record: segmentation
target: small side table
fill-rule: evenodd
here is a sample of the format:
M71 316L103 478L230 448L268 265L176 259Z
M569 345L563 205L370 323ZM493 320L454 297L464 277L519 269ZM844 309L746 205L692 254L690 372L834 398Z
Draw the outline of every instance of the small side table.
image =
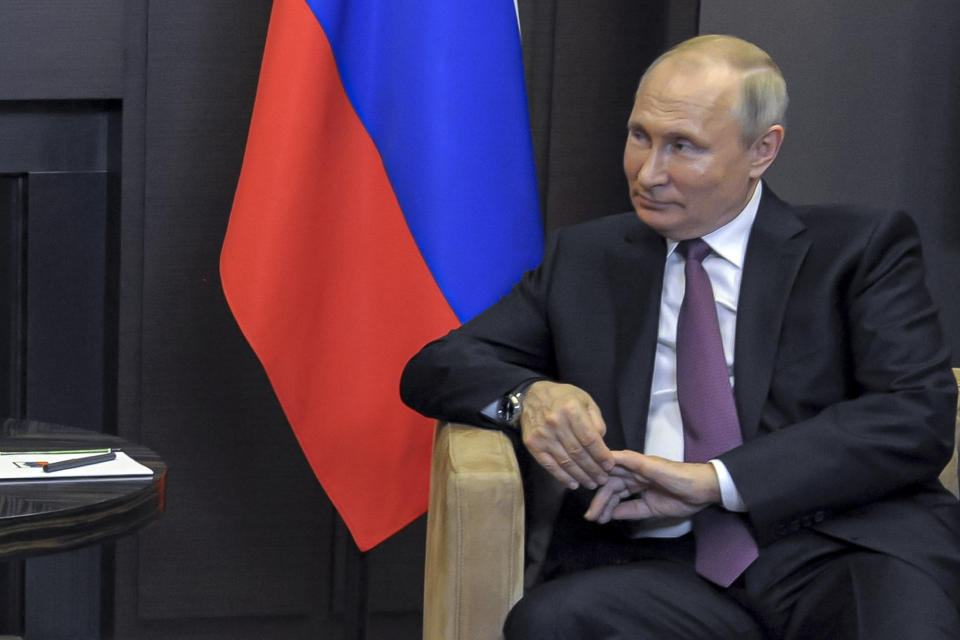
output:
M166 466L157 454L149 449L115 436L72 427L29 420L7 419L0 424L0 451L28 451L75 450L110 448L119 449L154 472L153 476L0 481L0 561L13 561L15 565L30 556L69 550L101 542L133 532L162 515L165 504ZM11 611L0 611L0 619L13 620L18 614ZM18 636L0 636L2 640ZM19 629L5 629L8 633Z

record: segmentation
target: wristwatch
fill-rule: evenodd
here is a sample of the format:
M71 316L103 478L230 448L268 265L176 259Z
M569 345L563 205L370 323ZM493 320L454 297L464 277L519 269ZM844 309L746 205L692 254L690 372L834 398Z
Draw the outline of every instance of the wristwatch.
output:
M511 427L519 427L523 408L523 398L529 386L537 380L531 380L523 383L507 394L501 399L497 409L497 417L503 423Z

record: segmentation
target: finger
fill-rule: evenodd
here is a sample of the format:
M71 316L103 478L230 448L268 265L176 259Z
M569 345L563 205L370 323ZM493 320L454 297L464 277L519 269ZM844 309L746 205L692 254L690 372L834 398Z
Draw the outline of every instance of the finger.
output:
M551 425L562 452L551 448L551 452L566 471L587 487L594 489L607 481L607 474L583 446L580 439L575 433L583 430L582 421L585 415L573 406L565 406L562 410L549 414L546 418L547 424Z
M571 489L577 489L581 481L588 479L586 475L581 473L579 479L573 476L568 470L570 468L569 457L557 437L557 424L555 420L549 422L545 421L536 425L529 423L523 424L523 442L525 446L537 462L555 478Z
M599 409L592 399L588 404L585 412L591 428L585 439L580 439L581 443L589 453L592 459L598 463L608 473L615 465L613 454L607 446L603 438L606 432L606 426Z
M562 451L554 454L565 470L572 475L585 486L591 489L595 489L608 481L608 475L588 454L574 437L567 438L563 437L559 444Z
M603 512L613 493L612 490L608 490L609 485L604 485L594 496L583 517L590 521L596 521Z
M623 482L626 487L633 493L638 493L648 488L651 483L641 476L620 466L615 466L609 473L610 478Z
M614 494L604 507L598 519L601 524L605 524L611 521L615 508L623 501L629 499L632 494L629 490L625 489L614 493Z
M635 499L620 502L612 511L611 515L613 519L624 520L637 520L649 518L654 515L647 504L642 497Z
M610 501L615 499L619 503L619 493L626 490L623 482L618 479L611 479L611 481L604 485L597 491L592 500L584 517L589 520L597 520L601 514L608 510Z
M551 417L556 420L558 438L566 452L581 470L589 477L590 483L585 482L586 486L593 488L606 482L607 476L605 457L612 463L612 455L603 440L601 435L591 423L591 419L581 406L571 403Z
M573 479L577 486L571 486L572 489L576 489L581 484L591 489L596 489L599 485L590 475L587 471L580 466L571 453L566 450L562 443L558 441L550 446L547 451L556 467L560 469Z
M535 460L552 476L572 490L579 488L579 482L563 468L555 458L547 452L532 453Z

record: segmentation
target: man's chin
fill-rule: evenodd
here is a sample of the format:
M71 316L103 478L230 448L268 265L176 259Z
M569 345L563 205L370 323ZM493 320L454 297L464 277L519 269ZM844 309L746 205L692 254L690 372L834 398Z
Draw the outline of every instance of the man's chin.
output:
M678 212L673 208L661 209L650 209L643 207L635 206L635 211L639 219L645 224L661 235L669 238L682 225L682 221L678 216Z

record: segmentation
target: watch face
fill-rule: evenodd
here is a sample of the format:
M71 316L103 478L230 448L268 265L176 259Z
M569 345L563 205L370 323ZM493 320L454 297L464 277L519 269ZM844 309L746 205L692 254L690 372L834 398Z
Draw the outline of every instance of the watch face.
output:
M520 397L516 394L511 393L504 398L499 409L500 419L511 425L515 425L519 420L522 407Z

